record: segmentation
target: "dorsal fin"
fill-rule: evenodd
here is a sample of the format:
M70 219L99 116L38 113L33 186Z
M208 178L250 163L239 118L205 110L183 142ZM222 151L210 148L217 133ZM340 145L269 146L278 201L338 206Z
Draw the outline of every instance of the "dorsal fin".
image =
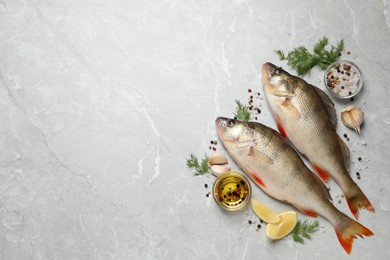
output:
M350 151L348 147L342 139L338 136L339 141L342 152L343 155L346 168L349 170L350 166Z
M331 122L335 129L336 129L337 125L337 118L336 111L334 107L334 104L327 94L322 90L315 86L311 85L314 89L322 102L330 119Z

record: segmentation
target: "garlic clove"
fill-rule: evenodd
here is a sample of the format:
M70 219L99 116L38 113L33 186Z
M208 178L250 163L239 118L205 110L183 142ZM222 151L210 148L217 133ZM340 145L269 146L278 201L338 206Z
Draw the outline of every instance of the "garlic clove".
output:
M341 111L341 117L342 121L347 127L354 128L356 132L360 135L361 134L360 127L364 120L364 115L362 111L358 108L354 106L350 106Z
M212 173L216 176L222 175L221 174L231 170L231 168L229 164L217 165L218 164L211 166L210 169Z
M220 154L212 154L214 155L210 156L208 163L208 166L211 167L214 165L220 165L227 164L228 162L227 158L224 155Z

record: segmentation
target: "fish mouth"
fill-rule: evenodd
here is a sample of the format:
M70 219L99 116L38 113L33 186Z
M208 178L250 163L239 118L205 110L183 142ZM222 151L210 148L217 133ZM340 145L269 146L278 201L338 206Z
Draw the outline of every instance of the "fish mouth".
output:
M265 62L262 67L263 81L268 79L275 75L279 75L282 71L283 72L285 71L281 68L283 67L279 67L269 62Z
M224 133L227 127L227 122L229 119L225 117L217 117L216 121L215 119L216 130L217 128L217 133L220 139L223 140L224 140Z

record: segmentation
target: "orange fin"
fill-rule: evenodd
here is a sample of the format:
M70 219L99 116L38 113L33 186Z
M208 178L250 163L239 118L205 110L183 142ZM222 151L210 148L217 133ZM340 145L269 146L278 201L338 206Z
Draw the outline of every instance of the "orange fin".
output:
M255 181L259 184L264 187L266 187L266 186L262 180L257 174L253 173L252 172L252 176Z
M283 137L287 137L286 131L285 130L282 124L279 116L277 114L276 117L276 121L278 129L280 133Z
M255 173L251 170L247 168L246 170L251 176L255 182L265 188L266 186L261 178Z
M322 169L316 165L312 163L313 168L314 168L319 175L323 181L328 182L330 180L330 176L329 176L328 172Z
M363 234L365 236L372 236L373 232L367 228L352 219L348 218L350 217L345 217L342 221L335 226L335 230L339 241L341 245L348 254L350 254L351 253L353 240L358 236L363 238Z
M302 209L300 209L302 212L311 217L316 218L318 217L318 214L314 211Z
M360 208L364 208L371 212L375 212L375 210L371 203L370 202L361 190L359 189L357 194L352 196L345 195L346 199L348 205L350 210L356 219L358 219L359 215L359 212Z

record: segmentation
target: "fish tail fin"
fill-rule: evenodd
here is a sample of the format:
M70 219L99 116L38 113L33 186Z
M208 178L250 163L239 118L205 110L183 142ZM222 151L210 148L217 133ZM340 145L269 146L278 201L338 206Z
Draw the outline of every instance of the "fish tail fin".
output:
M353 240L358 236L362 238L364 237L362 236L372 236L373 232L367 228L350 218L346 216L344 216L339 223L338 223L334 226L337 236L338 239L341 245L348 254L350 254L352 249Z
M356 186L357 187L351 191L350 194L345 194L346 199L350 210L356 219L358 219L360 209L363 208L371 212L375 212L375 210L371 203L360 189L360 188Z

